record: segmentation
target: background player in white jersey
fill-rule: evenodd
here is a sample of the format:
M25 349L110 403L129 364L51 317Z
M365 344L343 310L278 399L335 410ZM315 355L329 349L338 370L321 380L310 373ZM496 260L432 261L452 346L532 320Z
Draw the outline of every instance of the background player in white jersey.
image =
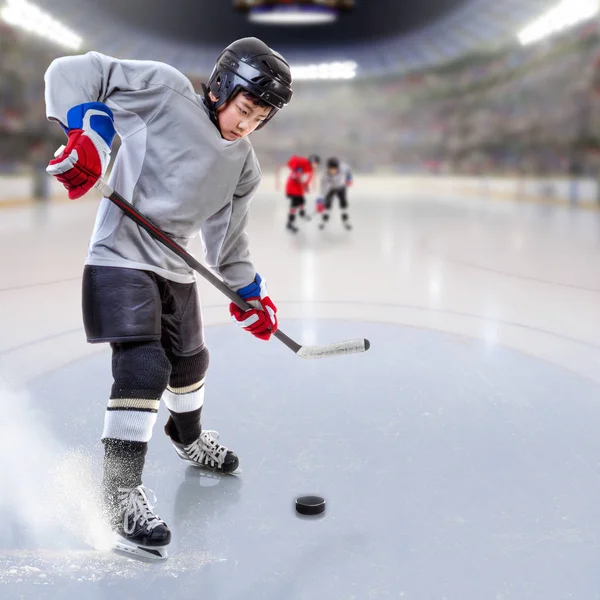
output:
M318 229L324 229L330 217L330 213L333 203L334 197L338 197L341 213L341 217L344 227L348 230L352 229L349 219L348 209L347 188L353 184L353 177L350 167L344 163L340 163L339 159L332 157L327 160L326 169L321 179L321 193L322 197L317 200L317 212L322 214L322 220Z
M207 85L198 96L187 78L173 67L159 62L119 60L95 52L56 59L45 73L47 118L58 122L68 135L68 144L46 168L64 184L71 199L82 197L106 170L115 133L121 137L121 145L108 183L184 247L201 231L207 264L255 308L244 312L231 303L231 317L254 336L266 340L277 330L276 309L252 261L245 231L250 201L261 180L260 167L247 135L266 124L292 97L290 68L284 58L255 37L232 42L220 55ZM200 425L209 355L204 343L200 305L193 271L178 257L148 235L107 199L102 199L83 274L83 319L89 343L111 343L113 384L105 416L102 438L104 445L103 501L109 522L116 533L116 548L163 559L171 537L167 524L154 513L142 483L143 466L161 398L171 413L165 428L179 456L188 463L222 473L234 473L239 463L237 455L219 443L216 432L204 431Z

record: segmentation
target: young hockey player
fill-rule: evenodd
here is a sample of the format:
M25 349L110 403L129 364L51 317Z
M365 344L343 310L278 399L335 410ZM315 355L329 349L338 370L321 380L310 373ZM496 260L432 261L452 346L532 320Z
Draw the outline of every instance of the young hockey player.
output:
M277 329L276 309L250 257L246 227L250 201L261 181L261 170L247 135L266 124L292 97L290 68L283 57L256 38L241 38L222 52L201 95L195 93L189 80L175 68L159 62L119 60L95 52L56 59L45 73L47 117L59 123L68 135L68 143L46 169L64 184L72 200L83 196L106 171L115 133L122 139L110 179L110 184L185 248L201 230L207 264L255 308L244 312L232 303L229 310L235 322L260 339L267 340ZM107 199L102 199L83 272L83 319L89 343L111 343L113 384L101 434L105 450L103 481L103 504L116 539L115 548L153 558L164 558L171 534L165 522L154 513L142 483L143 467L161 397L170 413L165 429L179 457L189 464L226 474L236 471L239 462L236 454L218 442L218 433L202 430L201 417L209 355L204 343L200 305L193 271L179 258L147 234Z
M348 165L344 163L340 163L339 159L332 157L327 160L326 171L323 175L321 181L321 191L322 197L317 200L317 212L322 215L322 220L318 228L323 230L330 217L330 211L332 207L334 196L338 196L341 212L341 216L344 227L348 230L352 229L349 219L348 211L347 188L353 184L353 178L352 173Z
M310 185L316 171L320 163L320 157L315 154L311 154L308 158L294 155L289 160L286 165L282 165L278 170L278 176L280 170L284 168L289 168L289 174L286 183L285 194L290 201L290 205L286 227L289 230L295 233L299 230L295 225L296 211L301 218L306 220L310 220L310 216L305 212L305 193L309 191Z

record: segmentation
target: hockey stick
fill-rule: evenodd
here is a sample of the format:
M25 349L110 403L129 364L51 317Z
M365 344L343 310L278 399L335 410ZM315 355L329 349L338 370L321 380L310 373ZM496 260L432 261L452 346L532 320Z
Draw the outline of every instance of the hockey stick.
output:
M130 218L151 235L155 239L183 259L188 265L219 290L242 310L248 310L253 308L207 268L198 261L151 221L141 213L130 203L105 182L99 179L95 186L103 195L117 206ZM370 348L370 342L366 339L355 339L322 346L307 346L299 344L278 329L273 335L300 357L307 359L320 358L345 354L362 353Z

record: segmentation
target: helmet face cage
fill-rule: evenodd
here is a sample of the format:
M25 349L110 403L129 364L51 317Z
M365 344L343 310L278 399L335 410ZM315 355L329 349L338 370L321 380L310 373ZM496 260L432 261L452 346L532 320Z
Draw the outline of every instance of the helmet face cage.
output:
M241 59L231 50L226 49L219 58L208 83L208 88L218 99L214 106L216 111L219 108L241 90L245 90L254 96L272 107L268 116L256 129L263 127L282 108L291 100L292 95L291 84L264 70L256 67ZM285 67L290 69L283 59L279 59Z

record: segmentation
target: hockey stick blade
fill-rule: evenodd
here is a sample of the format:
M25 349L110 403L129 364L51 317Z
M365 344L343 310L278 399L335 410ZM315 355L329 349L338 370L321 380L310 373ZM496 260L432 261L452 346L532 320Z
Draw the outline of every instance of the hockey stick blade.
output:
M333 356L366 352L370 347L370 342L366 339L354 339L322 346L301 346L296 354L302 358L309 359L316 359Z

